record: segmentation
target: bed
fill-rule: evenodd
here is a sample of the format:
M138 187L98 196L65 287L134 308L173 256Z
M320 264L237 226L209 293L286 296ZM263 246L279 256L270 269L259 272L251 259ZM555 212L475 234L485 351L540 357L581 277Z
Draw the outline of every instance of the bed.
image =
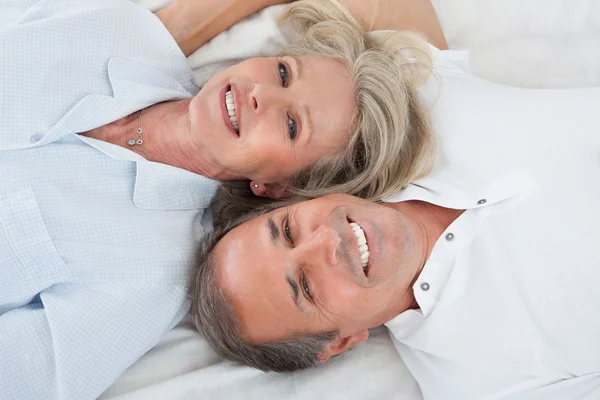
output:
M386 330L382 327L372 330L368 342L320 367L290 374L269 374L230 363L219 358L192 328L188 318L163 337L159 343L130 368L102 395L101 399L135 400L140 399L320 399L398 399L417 400L422 398L417 384L395 350ZM600 86L600 2L593 0L530 0L525 6L521 0L433 0L451 48L470 50L453 52L477 76L502 84L539 88L568 88ZM189 57L190 66L194 69L199 85L213 73L245 57L273 54L290 33L278 29L274 21L281 7L272 7L231 28ZM170 0L133 0L152 11ZM438 73L444 78L444 70ZM578 96L571 91L569 96Z

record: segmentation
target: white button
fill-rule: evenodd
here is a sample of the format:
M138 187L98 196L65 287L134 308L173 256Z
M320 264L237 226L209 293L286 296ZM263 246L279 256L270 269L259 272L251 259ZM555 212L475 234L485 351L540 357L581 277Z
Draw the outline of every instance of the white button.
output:
M35 134L30 137L30 143L33 144L37 143L38 142L42 139L42 135L38 134Z
M454 240L455 236L453 233L448 233L445 237L445 238L447 241L451 241Z
M481 199L476 203L479 205L483 205L487 203L487 200L485 199Z
M425 282L421 284L420 287L423 291L428 291L430 289L430 285L426 282Z

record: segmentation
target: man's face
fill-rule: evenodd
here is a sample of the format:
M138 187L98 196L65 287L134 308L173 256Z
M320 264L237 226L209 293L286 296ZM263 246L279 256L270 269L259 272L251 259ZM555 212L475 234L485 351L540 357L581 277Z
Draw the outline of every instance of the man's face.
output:
M217 283L224 291L240 324L244 340L251 343L264 343L290 337L294 334L339 331L341 338L359 335L362 341L368 337L368 329L382 324L408 308L412 301L412 283L415 278L415 265L420 262L415 235L416 225L410 218L393 208L346 195L331 195L271 212L241 225L230 232L218 243L213 252L217 265ZM366 271L363 267L365 248L360 249L358 241L364 232L369 253ZM356 225L363 231L355 233Z

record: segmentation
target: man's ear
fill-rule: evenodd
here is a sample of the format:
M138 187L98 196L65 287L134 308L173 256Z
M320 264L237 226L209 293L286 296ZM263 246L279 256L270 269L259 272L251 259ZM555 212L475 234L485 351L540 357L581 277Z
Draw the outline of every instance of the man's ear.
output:
M328 346L319 354L319 359L322 364L327 361L332 357L338 355L346 351L367 340L369 336L369 331L366 329L344 338L339 337L330 342Z
M281 200L289 197L290 193L288 187L289 187L285 182L269 183L263 183L254 181L250 181L250 186L252 191L256 196L263 197L268 197L277 200Z

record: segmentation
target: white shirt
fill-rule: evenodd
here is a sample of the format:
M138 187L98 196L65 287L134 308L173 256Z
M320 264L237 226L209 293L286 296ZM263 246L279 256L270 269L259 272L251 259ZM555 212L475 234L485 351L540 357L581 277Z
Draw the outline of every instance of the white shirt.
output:
M600 106L600 88L572 91L528 90L504 87L481 81L456 65L445 72L442 90L435 109L435 124L442 143L439 163L432 175L416 182L389 202L417 199L447 207L467 210L440 237L413 288L420 309L406 311L387 323L397 349L418 382L425 399L600 399L600 157L600 119L589 111Z
M126 0L25 0L8 2L0 17L0 130L0 399L95 399L131 364L157 343L161 336L184 316L189 307L186 297L188 270L193 261L197 241L210 227L205 213L218 183L185 170L147 161L128 149L77 135L158 102L190 97L198 91L185 59L172 37L152 13Z

